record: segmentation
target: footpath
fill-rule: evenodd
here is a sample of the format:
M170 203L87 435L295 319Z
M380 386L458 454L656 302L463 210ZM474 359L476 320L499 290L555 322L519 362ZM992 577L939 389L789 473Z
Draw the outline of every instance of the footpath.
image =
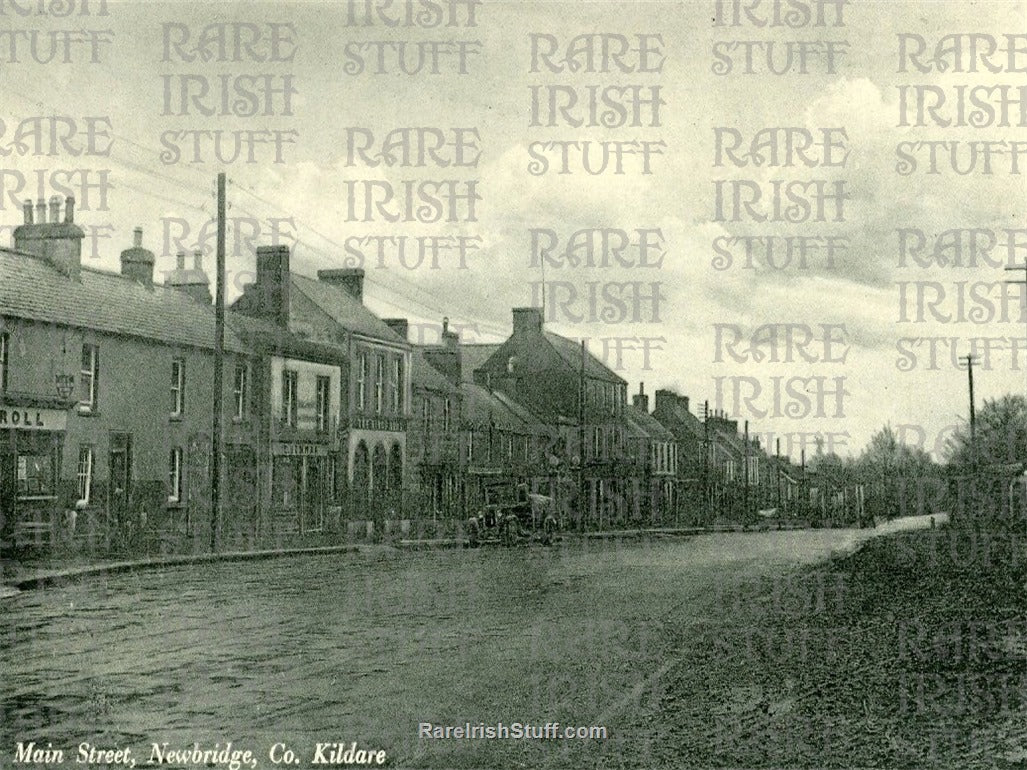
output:
M406 539L386 544L350 544L330 546L287 548L161 556L56 567L38 567L10 561L0 562L0 599L7 598L22 591L63 584L97 575L221 562L264 560L294 556L376 552L386 550L425 550L463 547L465 543L463 539L449 538L425 540ZM591 540L689 537L712 533L755 531L769 528L765 526L748 527L726 525L704 528L657 528L561 534L564 540L587 541ZM905 529L925 527L927 517L912 517L908 519L888 522L875 529L852 531L866 533L867 537ZM855 541L861 543L865 538L859 537Z

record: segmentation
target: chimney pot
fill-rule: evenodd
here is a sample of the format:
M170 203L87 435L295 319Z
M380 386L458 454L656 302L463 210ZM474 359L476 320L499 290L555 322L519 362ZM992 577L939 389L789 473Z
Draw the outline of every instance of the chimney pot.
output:
M447 316L442 319L442 335L446 334L448 331L449 320Z
M197 250L193 252L194 260L194 269L199 270L203 270L202 261L202 251Z
M69 224L74 224L74 218L75 198L72 196L68 196L65 200L65 222Z
M60 223L60 213L61 199L56 195L51 197L49 201L50 211L50 222L55 223Z
M33 224L33 205L31 200L25 200L23 204L24 224Z
M176 256L177 262L177 270L185 270L185 261L186 255L184 251L179 251Z
M36 203L37 219L37 223L42 224L47 222L46 216L47 208L45 199L39 198Z
M134 247L138 248L142 248L142 243L143 231L141 227L138 226L134 228L133 235L133 243ZM70 211L70 207L68 210Z

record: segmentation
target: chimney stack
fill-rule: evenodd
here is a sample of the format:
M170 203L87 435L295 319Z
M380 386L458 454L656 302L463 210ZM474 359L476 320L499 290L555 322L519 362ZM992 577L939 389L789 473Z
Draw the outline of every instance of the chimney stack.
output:
M512 308L513 326L513 334L516 336L536 336L542 334L543 324L543 312L541 308L533 307Z
M25 201L23 207L24 223L16 228L14 232L15 249L48 260L57 270L74 279L78 278L81 267L82 242L85 236L84 232L69 219L63 223L60 218L61 199L55 195L50 202L50 221L47 220L47 202L42 198L36 202L34 218L31 201ZM65 203L67 212L73 212L74 198L68 197Z
M457 350L459 343L459 335L457 332L449 330L449 321L448 317L444 317L442 322L441 341L442 345L448 349L453 350Z
M319 270L317 274L318 280L324 283L341 288L358 302L363 303L363 286L365 274L363 268L342 268L340 269Z
M288 329L290 316L291 255L287 244L259 246L256 253L257 278L256 282L257 314L271 321L284 329Z
M634 395L633 400L633 405L638 408L639 408L648 413L649 409L649 400L644 391L644 382L640 382L639 389L639 393Z
M176 256L176 269L166 273L165 284L190 296L198 303L208 305L212 303L209 278L202 268L202 257L196 258L194 268L190 269L186 268L186 255L184 251L179 251Z
M148 288L152 288L155 259L154 254L142 247L142 238L143 232L141 227L135 227L133 234L133 246L121 252L120 258L121 262L121 274L140 283Z

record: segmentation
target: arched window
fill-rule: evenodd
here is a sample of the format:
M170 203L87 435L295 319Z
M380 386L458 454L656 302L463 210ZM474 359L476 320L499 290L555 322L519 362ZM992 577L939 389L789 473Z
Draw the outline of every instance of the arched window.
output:
M382 444L378 444L374 450L372 458L372 487L376 496L383 494L388 489L387 462L387 456L385 448Z
M395 443L392 447L389 459L389 489L396 491L402 489L403 473L403 462L402 451L399 444Z
M356 500L364 501L368 500L370 493L370 460L368 450L366 445L362 440L357 446L354 453L353 476L353 493Z

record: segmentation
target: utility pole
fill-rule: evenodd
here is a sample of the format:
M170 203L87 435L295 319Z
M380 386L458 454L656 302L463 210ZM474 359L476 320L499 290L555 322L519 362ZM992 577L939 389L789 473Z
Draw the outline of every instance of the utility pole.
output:
M743 470L744 486L743 519L747 519L749 511L749 472L750 458L749 435L749 423L746 419L744 422L744 466Z
M578 427L579 452L578 475L578 484L581 516L580 521L580 528L584 529L587 510L587 502L585 496L584 466L585 458L585 404L586 386L585 377L586 343L582 338L581 345L581 355L579 372Z
M973 370L974 356L969 355L959 358L967 362L969 398L969 419L972 451L972 455L976 456L976 421L974 391Z
M778 516L781 516L782 493L781 488L781 469L780 465L781 461L780 448L780 438L776 437L775 451L776 459L775 463L776 469L776 496L777 500Z
M708 523L713 521L713 497L709 474L710 456L709 417L709 400L704 401L703 422L704 435L703 440L703 463L702 467L703 479L703 503L705 518L704 524Z
M800 487L801 501L801 508L800 506L801 515L806 516L809 503L809 493L808 480L806 474L806 460L805 447L802 447L800 451L801 475L801 483Z
M1027 322L1027 262L1021 265L1006 266L1005 271L1018 271L1024 274L1024 280L1006 280L1006 283L1020 285L1025 287L1024 292L1024 301L1021 305L1022 309L1022 315ZM1025 371L1027 373L1027 365L1024 365Z
M215 331L214 354L212 432L210 550L215 553L217 546L217 531L221 518L221 474L223 390L225 290L226 212L226 175L222 172L217 175L217 242L216 265Z

